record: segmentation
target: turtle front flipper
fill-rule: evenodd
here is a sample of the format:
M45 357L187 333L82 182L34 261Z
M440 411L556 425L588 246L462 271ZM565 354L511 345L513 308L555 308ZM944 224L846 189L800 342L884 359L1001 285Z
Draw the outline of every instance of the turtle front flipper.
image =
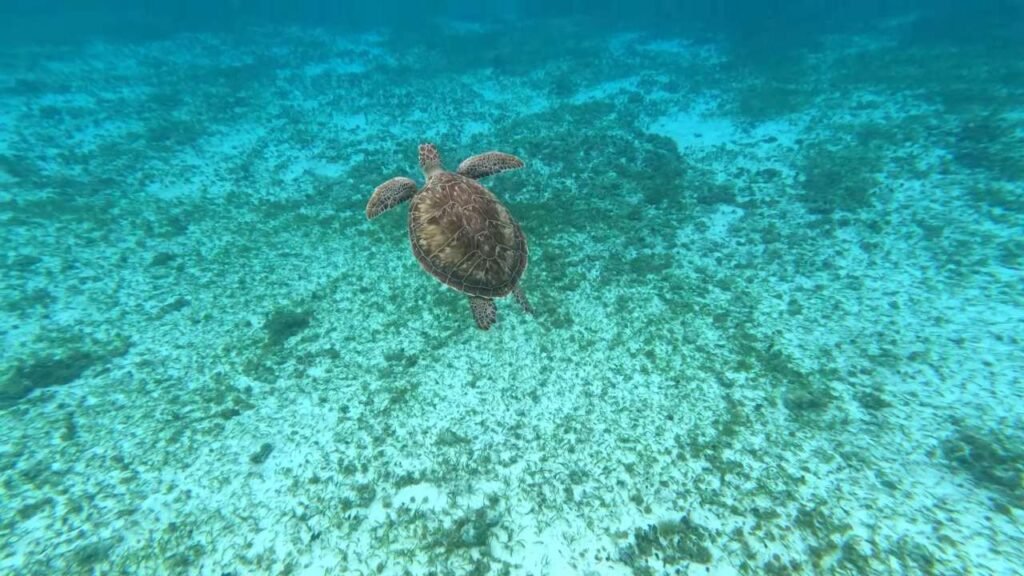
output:
M477 325L480 329L487 330L496 322L497 316L497 310L496 305L493 299L474 296L469 297L472 312Z
M384 212L412 198L418 190L416 183L408 177L395 177L378 186L374 191L366 207L366 215L368 219L372 219Z
M524 162L514 155L493 151L473 156L466 159L458 166L457 173L472 179L478 179L506 171L517 169L524 166Z

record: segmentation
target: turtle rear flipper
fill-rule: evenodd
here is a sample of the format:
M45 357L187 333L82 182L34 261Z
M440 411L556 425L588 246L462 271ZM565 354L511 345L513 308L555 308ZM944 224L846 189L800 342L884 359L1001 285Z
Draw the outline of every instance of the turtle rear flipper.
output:
M532 315L535 312L527 299L525 294L521 287L517 285L513 290L513 294L516 301L522 308L525 313Z
M469 157L460 164L457 170L458 174L474 179L478 179L506 171L517 169L524 166L524 162L514 155L493 151Z
M469 298L472 312L477 325L480 329L487 330L496 322L497 316L497 309L494 300L475 296L470 296Z
M395 177L378 186L374 191L366 207L366 214L368 219L372 219L384 212L412 198L418 190L416 183L408 177Z

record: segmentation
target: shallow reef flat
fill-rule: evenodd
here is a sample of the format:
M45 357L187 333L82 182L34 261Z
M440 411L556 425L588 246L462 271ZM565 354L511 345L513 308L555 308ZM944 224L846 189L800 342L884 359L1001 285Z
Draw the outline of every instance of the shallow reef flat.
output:
M187 35L149 43L23 49L0 60L0 572L14 574L521 574L586 575L735 574L1011 574L1024 564L1024 386L1022 263L1024 256L1024 56L1020 49L896 44L890 28L770 57L717 43L687 43L640 34L603 37L561 23L514 31L433 24L417 35L344 36L300 29L267 29L231 35ZM520 221L531 242L531 262L523 283L537 312L530 318L502 300L495 329L477 332L464 299L423 274L409 251L403 208L367 223L362 208L375 185L394 175L416 175L416 144L435 141L451 167L470 154L498 148L525 158L527 168L487 180Z

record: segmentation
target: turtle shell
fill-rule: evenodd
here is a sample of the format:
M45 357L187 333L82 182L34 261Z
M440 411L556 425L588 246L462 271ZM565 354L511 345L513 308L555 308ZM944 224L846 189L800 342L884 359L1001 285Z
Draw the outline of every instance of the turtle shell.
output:
M412 198L409 213L409 235L414 254L425 270L442 282L460 291L471 295L491 298L505 296L513 290L527 266L528 254L526 240L518 224L509 212L491 192L475 180L450 172L440 172L430 177L424 188Z

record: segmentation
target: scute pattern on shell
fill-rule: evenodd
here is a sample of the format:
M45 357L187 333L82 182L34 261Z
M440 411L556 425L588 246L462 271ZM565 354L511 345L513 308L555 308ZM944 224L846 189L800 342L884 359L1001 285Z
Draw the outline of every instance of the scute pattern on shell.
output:
M528 253L525 239L517 223L508 211L492 193L474 180L449 172L442 172L431 177L424 189L413 198L410 208L409 232L414 254L424 268L441 281L458 290L473 295L487 297L501 297L510 293L526 268Z

